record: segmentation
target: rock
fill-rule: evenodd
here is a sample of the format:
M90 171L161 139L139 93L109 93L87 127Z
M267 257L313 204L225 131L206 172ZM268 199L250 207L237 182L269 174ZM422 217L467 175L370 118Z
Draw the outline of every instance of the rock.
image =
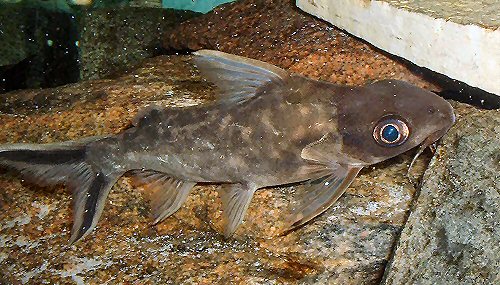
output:
M486 111L463 112L456 124L444 138L442 144L425 173L423 185L413 210L399 240L396 252L387 272L384 284L499 284L500 280L500 136L500 110Z
M132 7L143 7L158 8L162 8L162 1L160 0L130 0L129 2L128 0L128 5Z
M14 5L0 5L0 93L25 88L31 88L52 87L77 81L79 72L77 67L78 53L76 45L77 37L74 20L71 15L60 11L53 11L42 9L26 8ZM37 1L41 3L47 1Z
M215 49L262 60L315 79L319 79L342 84L356 85L387 78L400 79L411 82L421 87L439 91L440 87L424 79L422 70L375 48L368 44L345 33L329 24L303 13L295 7L294 1L284 0L244 0L217 7L213 12L187 21L167 31L163 39L163 47L172 50L196 50L204 48Z
M336 26L353 34L388 52L407 59L416 64L430 69L500 96L500 87L497 80L500 76L500 54L498 50L500 43L500 17L498 12L500 8L500 1L458 1L454 0L438 1L424 1L420 0L400 1L395 0L379 1L368 1L348 0L338 1L316 0L298 0L296 5L303 10L329 22Z
M3 30L0 34L0 66L13 65L25 59L28 55L29 49L23 35L25 31L23 27L26 20L24 14L22 14L20 10L13 7L3 7L0 11L0 30Z
M138 64L144 59L160 54L161 43L160 39L164 30L197 14L195 13L143 7L126 7L120 8L114 7L89 10L77 13L80 37L79 41L80 53L80 79L94 79L103 78L114 73L118 74L124 70ZM147 3L141 3L137 2L132 5L150 5Z
M186 203L179 211L160 224L151 227L149 215L149 206L143 198L140 188L132 188L128 177L121 178L111 191L97 229L83 240L73 245L68 245L69 233L72 224L71 199L65 187L43 188L28 184L17 178L14 173L3 171L0 176L0 261L0 283L14 284L67 283L72 281L78 283L211 284L241 283L246 284L304 283L319 284L377 284L380 280L396 239L401 230L416 191L405 175L413 151L389 161L364 170L340 200L330 209L307 225L284 236L277 236L281 223L295 192L303 189L302 185L264 189L257 192L252 201L244 223L232 238L226 239L222 236L221 205L214 185L201 185L196 187ZM0 143L17 142L46 143L80 138L87 136L118 133L128 126L138 108L151 103L167 106L185 106L213 100L214 90L199 78L185 56L162 56L148 60L138 68L114 79L88 81L52 89L19 91L5 94L0 117ZM423 173L428 157L424 157L418 161L415 173Z

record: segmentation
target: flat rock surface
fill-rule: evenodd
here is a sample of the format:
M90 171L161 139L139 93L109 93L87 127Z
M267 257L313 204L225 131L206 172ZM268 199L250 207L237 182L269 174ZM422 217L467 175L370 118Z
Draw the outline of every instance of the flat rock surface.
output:
M496 0L477 1L465 0L446 0L442 1L424 0L342 0L333 1L327 0L297 0L296 4L302 10L328 22L337 27L344 30L353 35L360 38L389 53L406 59L417 65L462 82L470 86L479 88L487 92L500 95L500 88L497 81L500 76L500 17L498 11L500 7L500 2Z
M437 90L441 88L423 79L421 72L418 68L389 55L358 39L345 33L329 24L303 12L295 6L295 1L283 0L244 0L217 7L213 12L187 21L165 32L162 45L167 49L180 50L196 50L204 48L215 49L265 61L315 79L319 79L337 83L351 85L368 83L372 81L389 78L406 80L424 88Z
M500 15L498 12L500 9L500 2L496 0L485 0L481 1L463 0L442 0L438 1L428 0L380 0L386 2L387 2L396 7L410 11L425 14L435 18L440 18L460 24L465 25L473 24L485 27L493 30L500 28Z
M393 260L386 276L385 284L500 284L500 135L500 110L476 111L460 116L456 124L443 139L443 145L437 152L424 176L424 183L415 206L403 231Z
M72 219L71 198L65 187L43 188L25 183L9 171L0 169L0 283L7 284L73 283L82 284L122 283L145 284L350 284L376 284L380 281L395 241L405 221L415 189L406 176L407 168L412 152L364 170L336 205L307 225L284 236L277 236L283 216L293 198L293 193L302 189L301 185L259 190L254 197L244 223L230 239L223 239L220 201L215 186L197 186L184 206L174 215L156 226L151 226L148 204L141 194L141 188L131 188L129 178L121 178L111 191L97 229L83 240L73 245L68 245ZM94 135L117 133L126 128L139 108L152 102L168 107L181 107L206 102L213 99L213 89L199 78L185 56L163 56L148 60L138 68L114 79L88 81L52 89L19 91L2 95L0 122L0 143L19 142L44 143L74 139ZM418 161L414 174L415 178L423 172L427 156Z

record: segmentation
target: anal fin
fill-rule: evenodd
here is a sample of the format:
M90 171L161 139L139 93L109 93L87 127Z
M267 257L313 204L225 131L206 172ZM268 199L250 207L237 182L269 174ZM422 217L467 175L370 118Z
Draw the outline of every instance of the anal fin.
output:
M322 213L332 206L346 190L358 174L362 167L339 166L335 169L331 173L318 179L308 181L306 185L306 193L298 199L297 205L294 206L292 210L292 214L287 217L286 222L285 232L301 226Z
M224 236L229 237L234 233L237 228L243 221L246 212L248 208L256 188L253 186L245 184L236 183L236 184L223 185L220 192L222 203L223 210L224 228Z
M192 188L195 186L196 182L180 180L172 177L167 174L150 170L138 170L132 172L132 177L134 181L134 184L144 187L149 199L154 219L154 224L157 224L177 211L183 204L186 200Z

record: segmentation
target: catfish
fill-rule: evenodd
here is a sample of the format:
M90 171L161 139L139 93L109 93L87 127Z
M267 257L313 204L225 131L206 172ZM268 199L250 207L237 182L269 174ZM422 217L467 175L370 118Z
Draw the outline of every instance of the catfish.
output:
M242 222L253 195L260 188L300 182L306 184L307 190L286 219L286 231L302 225L328 209L345 191L363 167L378 163L420 146L417 156L444 135L455 121L453 109L448 102L431 92L399 80L381 80L362 86L345 86L311 79L290 72L265 62L211 50L201 50L193 53L192 60L204 77L218 87L217 100L210 103L180 108L149 106L139 112L133 121L133 126L119 134L51 144L0 144L0 165L18 171L23 178L40 185L66 184L72 191L74 220L70 239L71 243L81 240L94 229L103 211L106 199L113 185L126 173L151 193L151 206L155 223L159 223L177 211L184 203L193 187L198 183L221 183L219 194L223 203L224 235L230 237Z

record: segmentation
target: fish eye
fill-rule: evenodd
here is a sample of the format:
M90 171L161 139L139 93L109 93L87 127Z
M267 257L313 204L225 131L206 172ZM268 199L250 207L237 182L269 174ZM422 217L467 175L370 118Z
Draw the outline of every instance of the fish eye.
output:
M408 139L409 133L409 129L406 123L401 119L397 116L393 115L389 115L383 117L375 126L373 132L373 136L376 142L380 145L386 147L391 147L398 146L404 143Z

